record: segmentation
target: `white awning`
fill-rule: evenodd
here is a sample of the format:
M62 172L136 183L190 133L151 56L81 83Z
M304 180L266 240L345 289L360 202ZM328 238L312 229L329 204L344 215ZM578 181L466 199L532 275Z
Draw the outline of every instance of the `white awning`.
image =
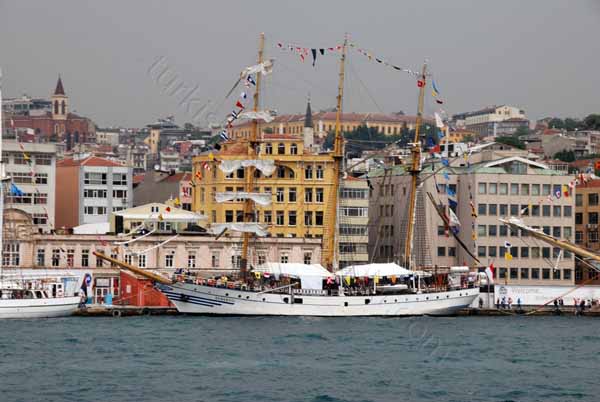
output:
M318 264L285 263L265 263L253 269L254 272L258 272L267 273L275 275L282 275L299 278L301 282L302 289L322 289L322 285L323 279L334 276L328 271L325 268Z
M217 235L221 234L224 230L231 230L239 232L244 232L253 233L258 236L262 237L266 236L268 232L267 228L263 225L257 223L251 222L245 223L240 222L236 223L213 223L207 232L212 234Z
M235 192L229 191L227 192L219 192L215 194L215 200L220 203L237 199L249 199L253 200L257 204L263 206L267 206L271 204L272 195L267 193L259 193L239 192Z
M220 164L218 165L220 170L227 174L232 173L238 169L252 166L259 170L263 175L268 176L272 175L276 168L273 160L222 160Z
M335 273L339 276L364 277L405 276L414 275L414 272L400 266L394 263L376 263L372 264L349 266Z

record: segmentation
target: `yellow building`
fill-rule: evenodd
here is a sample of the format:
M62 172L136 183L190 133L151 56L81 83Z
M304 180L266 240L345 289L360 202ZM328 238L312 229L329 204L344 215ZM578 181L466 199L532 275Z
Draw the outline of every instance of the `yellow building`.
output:
M331 217L327 213L332 187L334 183L333 166L334 161L331 154L318 154L304 148L304 137L286 134L264 134L259 142L258 160L272 160L276 167L272 176L265 176L256 171L253 192L271 194L271 204L263 207L257 206L255 213L255 221L267 225L270 235L276 237L326 237L326 224ZM225 174L219 167L221 161L243 160L247 158L247 142L243 140L224 142L220 151L211 155L202 155L194 158L193 165L195 187L193 193L193 210L207 216L210 223L244 222L243 212L244 204L242 200L235 200L219 203L215 199L215 194L223 192L245 192L245 170L241 168L230 174Z

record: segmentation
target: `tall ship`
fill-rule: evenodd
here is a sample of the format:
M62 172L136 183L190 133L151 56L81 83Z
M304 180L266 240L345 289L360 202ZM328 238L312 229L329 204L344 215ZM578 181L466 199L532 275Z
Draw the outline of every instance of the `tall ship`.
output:
M2 258L0 258L0 319L7 318L41 318L60 317L72 315L78 309L80 298L77 294L82 279L77 276L70 276L60 275L44 270L34 271L30 270L26 271L18 269L4 269L4 265L10 262L12 256L9 244L5 244L4 240L5 236L11 229L4 224L5 202L5 192L13 194L20 191L5 172L2 149L3 132L2 101L2 92L0 87L0 220L0 250L2 250Z
M341 267L338 234L341 183L347 174L344 164L344 137L342 133L342 108L348 39L334 49L340 56L340 64L335 126L332 151L322 151L314 147L312 136L296 137L279 133L266 133L260 130L261 121L270 122L274 116L262 109L260 96L262 81L273 69L273 60L264 58L264 35L261 34L257 64L244 69L230 94L242 83L253 90L253 105L251 109L238 101L238 109L228 119L228 128L237 117L251 120L250 128L235 139L229 137L227 129L220 134L224 141L218 153L200 157L202 169L195 168L194 176L198 179L194 196L203 202L232 203L239 205L240 209L224 211L209 208L201 212L211 219L210 232L218 238L233 232L241 232L239 271L233 278L225 276L206 279L181 273L172 279L98 253L97 256L123 268L152 279L182 314L320 316L336 317L355 316L387 316L448 315L468 306L479 296L476 275L467 267L453 267L426 269L417 266L412 257L419 173L423 170L421 131L425 90L428 76L426 63L419 75L419 97L414 139L411 144L409 208L403 261L392 261L385 263L362 263ZM270 262L269 257L257 251L257 238L272 235L283 237L284 233L270 233L268 228L277 226L300 227L296 232L287 235L302 237L306 234L323 239L320 265L305 257L304 263L290 263L283 258L278 262ZM272 213L262 209L274 202L284 204L286 192L289 210ZM278 189L273 176L294 184ZM244 183L243 187L225 186L228 180ZM314 188L306 184L316 178L321 181ZM319 209L315 209L314 203L325 204Z

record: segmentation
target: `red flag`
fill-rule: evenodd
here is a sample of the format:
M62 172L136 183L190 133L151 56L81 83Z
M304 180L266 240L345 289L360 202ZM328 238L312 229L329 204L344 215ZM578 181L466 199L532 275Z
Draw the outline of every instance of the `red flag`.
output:
M244 109L244 105L238 100L236 104L236 108L237 107L241 109Z
M170 212L171 210L172 209L168 206L165 208L166 212Z
M486 268L485 272L488 277L489 283L493 283L494 277L494 269L495 269L492 261L489 266L489 267Z
M425 83L423 80L418 80L417 83L419 88L424 87Z

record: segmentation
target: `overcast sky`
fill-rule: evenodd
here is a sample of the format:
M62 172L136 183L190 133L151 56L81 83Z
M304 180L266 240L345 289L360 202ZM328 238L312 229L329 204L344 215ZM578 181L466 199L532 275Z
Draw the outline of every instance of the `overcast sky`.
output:
M315 68L295 55L276 49L276 42L293 43L308 47L329 47L341 42L346 31L353 42L400 66L416 69L428 58L448 113L468 111L494 104L511 104L523 108L532 120L546 116L581 117L600 110L600 0L408 1L235 1L59 1L0 0L0 65L3 70L3 91L5 98L26 94L45 98L53 91L58 74L62 74L65 89L71 100L71 109L94 120L100 126L117 125L137 127L153 122L158 117L174 114L179 122L191 121L206 102L205 119L219 120L230 111L236 97L222 103L240 70L255 61L259 32L266 33L266 56L276 58L274 73L266 79L264 105L283 113L304 111L309 92L315 110L334 106L337 86L337 60L332 54L318 59ZM414 78L370 61L355 51L350 51L344 111L415 113L417 89ZM183 96L164 94L164 86L156 77L164 69L188 88L198 86L189 109L180 105ZM428 113L434 109L430 99Z

